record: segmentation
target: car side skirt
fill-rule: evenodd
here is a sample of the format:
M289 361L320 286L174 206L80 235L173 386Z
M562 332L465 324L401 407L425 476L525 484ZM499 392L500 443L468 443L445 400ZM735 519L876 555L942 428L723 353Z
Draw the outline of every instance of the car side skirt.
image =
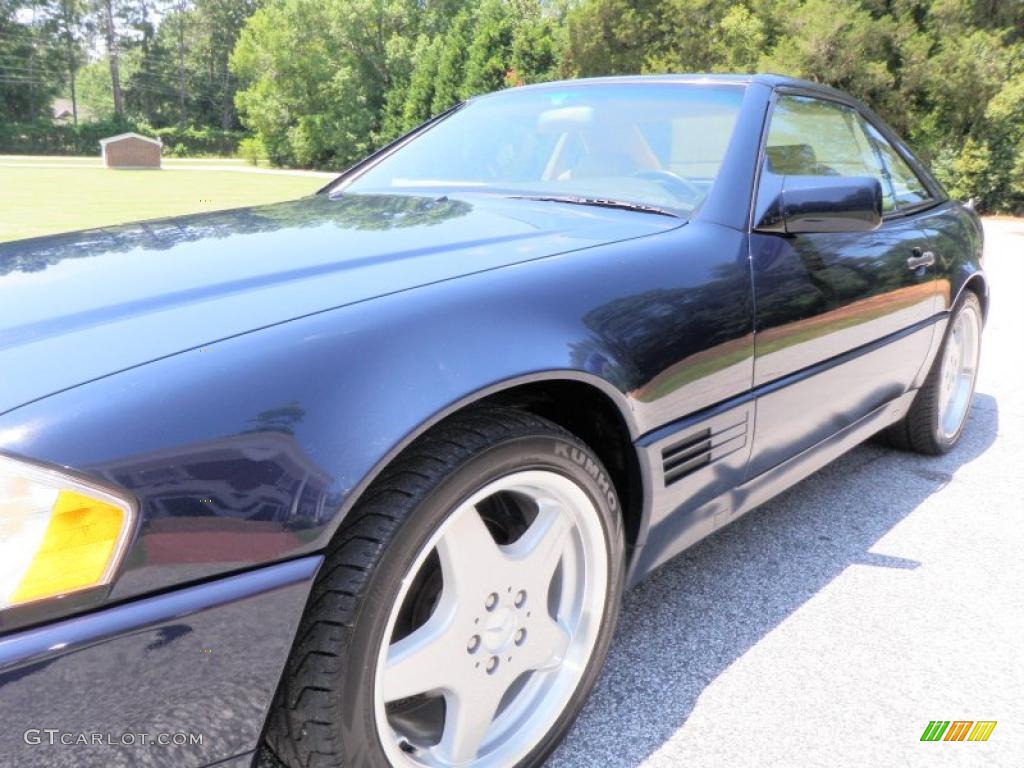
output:
M636 584L657 567L756 506L762 504L904 416L909 409L941 345L948 322L948 313L940 312L927 321L802 372L768 384L645 435L636 442L647 489L643 531L629 568L628 583ZM757 404L760 398L784 395L809 382L844 376L848 367L862 365L865 358L897 348L901 341L919 334L931 334L927 356L909 388L884 397L862 410L860 417L839 426L809 446L780 461L762 463L751 477Z
M682 516L670 515L658 526L651 529L646 543L632 564L627 578L630 586L636 585L663 563L744 514L774 497L855 447L905 415L917 393L917 389L908 391L810 448L753 478L726 491ZM723 461L716 468L712 462L713 471L721 476L727 476L736 472L736 467Z

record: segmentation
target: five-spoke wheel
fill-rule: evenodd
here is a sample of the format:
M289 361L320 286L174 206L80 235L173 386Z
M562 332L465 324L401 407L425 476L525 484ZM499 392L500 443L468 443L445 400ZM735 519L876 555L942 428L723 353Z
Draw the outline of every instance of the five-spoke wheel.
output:
M953 439L958 435L966 418L974 388L980 351L981 317L974 304L970 303L957 313L952 323L943 354L939 379L938 403L939 407L938 426L942 437L948 440Z
M378 727L393 765L455 766L468 764L515 765L555 723L579 681L595 644L607 593L607 554L594 501L573 480L551 470L529 470L504 476L485 485L452 512L418 555L393 606L378 661L376 709ZM415 628L401 628L401 619L411 603L426 599L434 605L429 617ZM433 591L426 596L411 593L416 587ZM441 698L443 706L429 707L430 698ZM438 567L439 580L423 573Z
M905 417L885 432L888 441L898 447L929 454L940 454L948 451L956 444L966 424L974 391L980 355L983 316L981 304L976 294L967 290L952 312L942 345L923 384Z
M412 768L536 766L567 731L597 677L613 631L624 578L622 524L613 485L598 457L575 437L544 419L514 410L490 408L466 412L420 440L368 490L327 559L314 591L267 731L268 744L289 765L306 765L313 755L322 765Z

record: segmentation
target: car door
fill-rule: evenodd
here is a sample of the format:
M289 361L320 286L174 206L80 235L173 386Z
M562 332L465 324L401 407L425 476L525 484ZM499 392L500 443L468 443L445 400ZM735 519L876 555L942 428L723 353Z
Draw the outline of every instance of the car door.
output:
M927 270L935 279L935 313L949 309L953 298L951 293L955 277L954 273L958 263L957 254L973 254L977 248L977 231L971 223L971 218L962 205L948 200L943 204L936 204L941 201L911 166L893 143L889 141L877 127L868 122L866 126L873 144L878 148L884 171L892 184L896 206L904 215L913 216L917 226L926 233L936 263Z
M874 176L883 184L883 224L873 232L783 235L752 232L750 243L756 310L755 353L756 430L748 477L754 477L846 427L906 391L925 360L931 340L936 288L928 239L915 216L906 214L897 204L894 187L868 123L856 108L839 102L799 92L777 94L767 130L754 217L769 204L785 175Z

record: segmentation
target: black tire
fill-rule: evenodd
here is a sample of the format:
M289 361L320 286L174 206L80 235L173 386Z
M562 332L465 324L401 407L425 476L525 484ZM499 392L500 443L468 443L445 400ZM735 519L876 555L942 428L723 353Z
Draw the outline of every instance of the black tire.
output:
M940 426L940 405L939 400L942 363L953 325L961 312L975 312L980 323L983 316L980 301L974 292L967 291L951 313L946 335L923 384L905 417L892 425L883 432L884 440L894 447L927 455L941 455L951 450L959 440L969 415L969 405L958 428L952 435L945 435ZM973 381L970 392L973 398Z
M624 578L624 539L618 501L596 454L574 436L545 419L510 408L474 408L449 419L417 441L373 483L349 515L326 553L326 559L312 591L266 727L266 743L288 768L338 767L351 768L387 768L389 764L378 737L374 713L374 681L377 655L400 582L417 553L460 500L493 479L521 469L552 469L570 478L590 496L600 514L609 555L609 583L601 630L585 673L563 714L519 766L538 766L565 735L590 692L604 662L617 618ZM579 464L564 456L566 444L598 469L601 485Z

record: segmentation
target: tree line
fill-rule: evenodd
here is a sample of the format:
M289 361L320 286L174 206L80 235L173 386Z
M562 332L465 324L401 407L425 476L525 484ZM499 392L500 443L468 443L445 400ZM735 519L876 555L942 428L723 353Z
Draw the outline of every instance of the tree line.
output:
M72 82L93 110L142 118L152 125L241 126L250 133L242 152L280 164L340 169L462 99L491 90L553 79L629 73L765 71L796 75L835 86L866 100L927 159L951 192L989 210L1024 210L1024 0L448 0L156 0L66 0L4 0L19 7L0 12L0 107L22 119L55 93L67 94ZM40 41L26 60L26 33Z
M241 29L258 7L259 0L0 0L0 114L5 122L30 122L51 118L51 105L56 96L69 101L72 125L88 119L118 122L141 121L153 126L236 128L240 126L234 103L239 81L230 68L230 58Z

